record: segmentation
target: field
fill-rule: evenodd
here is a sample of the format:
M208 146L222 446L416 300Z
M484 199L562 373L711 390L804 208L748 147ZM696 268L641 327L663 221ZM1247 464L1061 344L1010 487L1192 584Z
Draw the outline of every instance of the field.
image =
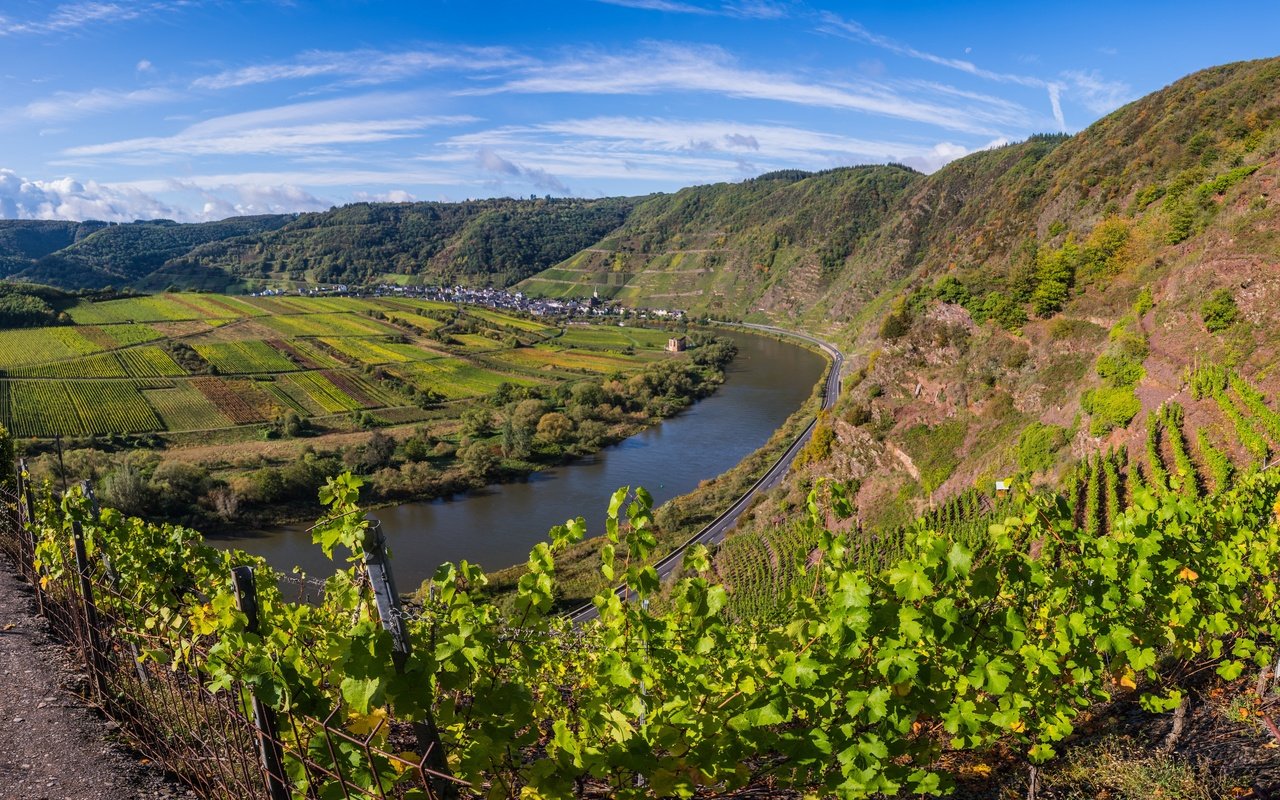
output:
M592 326L575 326L567 326L563 334L556 341L561 344L575 347L620 350L630 347L664 350L669 336L668 332L639 328Z
M635 366L637 358L600 352L543 347L519 349L493 357L511 365L534 369L554 369L577 370L605 374L622 371Z
M493 393L503 382L521 385L533 385L532 380L485 369L458 358L447 357L400 366L395 370L396 374L420 390L430 391L449 399L465 399Z
M268 373L288 371L298 368L289 359L264 341L215 343L195 345L196 352L217 369L220 374Z
M484 398L504 386L531 386L590 373L602 375L637 371L658 357L668 335L665 331L573 325L567 330L496 310L399 297L381 298L279 296L242 297L189 293L135 297L74 306L67 312L74 324L45 328L0 331L0 421L20 437L82 436L121 433L206 431L269 423L291 413L303 418L326 417L328 426L349 424L333 417L374 410L383 420L421 419L425 408L452 403Z

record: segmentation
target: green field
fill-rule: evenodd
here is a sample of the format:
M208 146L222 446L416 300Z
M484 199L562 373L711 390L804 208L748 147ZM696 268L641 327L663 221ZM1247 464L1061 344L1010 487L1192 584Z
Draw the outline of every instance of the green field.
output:
M449 399L464 399L485 395L495 391L503 382L521 385L533 385L533 380L482 368L459 358L448 357L404 365L396 368L395 373L418 389L434 392Z
M240 374L281 372L296 369L296 365L284 355L264 341L241 341L220 343L198 344L193 347L199 355L215 367L222 374Z
M468 307L465 312L470 316L501 326L509 327L529 332L547 335L555 333L558 329L541 323L501 312L482 308Z
M78 304L67 311L74 325L0 331L0 420L20 437L40 437L214 430L271 422L290 412L306 419L378 410L387 421L419 419L432 404L480 399L506 385L527 386L573 378L584 373L608 374L633 372L662 357L666 331L574 325L565 330L500 311L406 298L303 297L299 296L240 297L185 292Z
M571 325L566 328L563 334L555 341L566 346L618 350L629 347L664 350L670 334L664 331L630 327L581 326Z

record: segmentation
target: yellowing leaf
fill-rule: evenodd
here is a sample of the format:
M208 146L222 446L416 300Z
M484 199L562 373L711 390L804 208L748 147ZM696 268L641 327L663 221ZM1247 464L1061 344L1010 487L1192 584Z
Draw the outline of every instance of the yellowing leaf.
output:
M356 735L366 736L372 733L388 716L385 707L373 708L368 714L361 714L357 712L350 714L346 727L348 731Z
M1197 573L1189 568L1184 566L1177 576L1180 578L1192 582L1198 579L1198 573Z
M1119 678L1119 685L1125 688L1132 689L1136 689L1136 682L1134 677L1134 673L1130 670L1128 670Z

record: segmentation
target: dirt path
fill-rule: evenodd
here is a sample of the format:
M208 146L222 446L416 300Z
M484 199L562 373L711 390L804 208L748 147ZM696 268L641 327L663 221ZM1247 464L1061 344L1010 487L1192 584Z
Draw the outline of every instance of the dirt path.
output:
M134 798L185 798L194 797L111 740L114 724L105 722L73 692L84 680L66 648L50 640L44 620L36 617L30 587L16 578L7 562L0 556L0 800L128 800Z

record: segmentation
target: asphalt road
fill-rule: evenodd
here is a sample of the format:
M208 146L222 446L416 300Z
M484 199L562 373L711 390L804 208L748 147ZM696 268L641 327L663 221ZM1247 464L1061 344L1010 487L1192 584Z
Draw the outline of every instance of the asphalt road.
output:
M727 509L715 519L654 565L661 580L666 580L679 567L688 548L698 544L710 546L717 544L735 527L739 519L759 493L772 489L782 481L799 453L811 437L816 423L815 418L761 478ZM833 361L825 385L822 408L829 409L835 405L840 393L844 356L834 345L812 336L769 326L743 323L737 326L805 340L818 346ZM575 623L587 622L599 615L595 606L589 603L570 612L566 616ZM618 586L615 591L620 597L627 594L625 586Z

